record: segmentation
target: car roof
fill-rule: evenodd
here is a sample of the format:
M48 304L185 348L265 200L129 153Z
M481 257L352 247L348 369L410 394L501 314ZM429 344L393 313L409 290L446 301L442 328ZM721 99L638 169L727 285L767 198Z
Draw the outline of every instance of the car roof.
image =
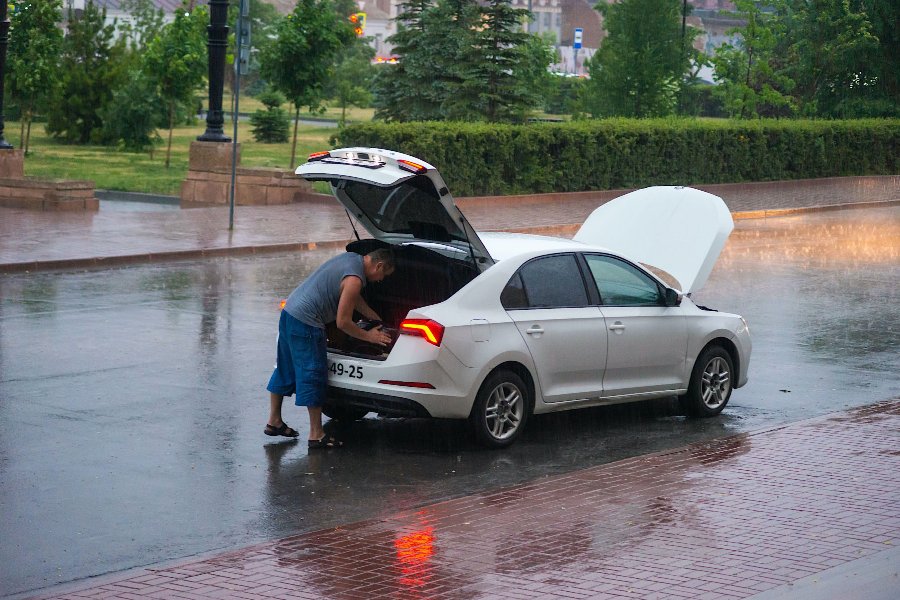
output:
M523 254L538 252L605 250L601 248L564 238L531 234L503 232L479 232L478 233L491 255L497 261L508 259Z

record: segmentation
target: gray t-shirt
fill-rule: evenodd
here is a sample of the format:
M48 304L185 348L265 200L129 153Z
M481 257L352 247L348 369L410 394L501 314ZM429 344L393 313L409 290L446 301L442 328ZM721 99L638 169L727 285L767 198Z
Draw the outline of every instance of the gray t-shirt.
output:
M363 265L363 256L350 251L327 261L293 291L288 298L284 310L290 315L308 325L323 328L328 323L336 320L342 279L349 275L357 276L365 287L367 282Z

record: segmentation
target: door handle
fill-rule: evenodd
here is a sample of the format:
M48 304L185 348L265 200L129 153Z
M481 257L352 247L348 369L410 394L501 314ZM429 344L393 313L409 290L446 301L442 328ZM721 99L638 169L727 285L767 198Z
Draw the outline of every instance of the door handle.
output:
M624 331L625 327L625 325L620 321L616 321L616 322L608 327L609 330L614 331L621 332L619 331Z
M527 330L526 329L526 333L532 335L536 335L544 333L544 329L537 325L533 325L532 327Z

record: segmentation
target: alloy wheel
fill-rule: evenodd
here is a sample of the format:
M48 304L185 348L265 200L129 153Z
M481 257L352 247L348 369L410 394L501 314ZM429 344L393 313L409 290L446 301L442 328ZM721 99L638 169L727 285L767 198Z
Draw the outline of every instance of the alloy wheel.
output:
M717 356L710 360L707 364L701 377L701 398L705 405L711 409L715 409L727 401L730 391L731 382L729 368L727 362L722 358Z

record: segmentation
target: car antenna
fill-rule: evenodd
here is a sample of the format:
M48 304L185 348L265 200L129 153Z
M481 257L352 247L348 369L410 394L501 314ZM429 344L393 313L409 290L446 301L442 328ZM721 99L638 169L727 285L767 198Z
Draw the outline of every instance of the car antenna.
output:
M354 233L357 241L360 241L360 237L357 230L356 229L352 218L349 212L349 210L345 209L345 211L347 215Z

